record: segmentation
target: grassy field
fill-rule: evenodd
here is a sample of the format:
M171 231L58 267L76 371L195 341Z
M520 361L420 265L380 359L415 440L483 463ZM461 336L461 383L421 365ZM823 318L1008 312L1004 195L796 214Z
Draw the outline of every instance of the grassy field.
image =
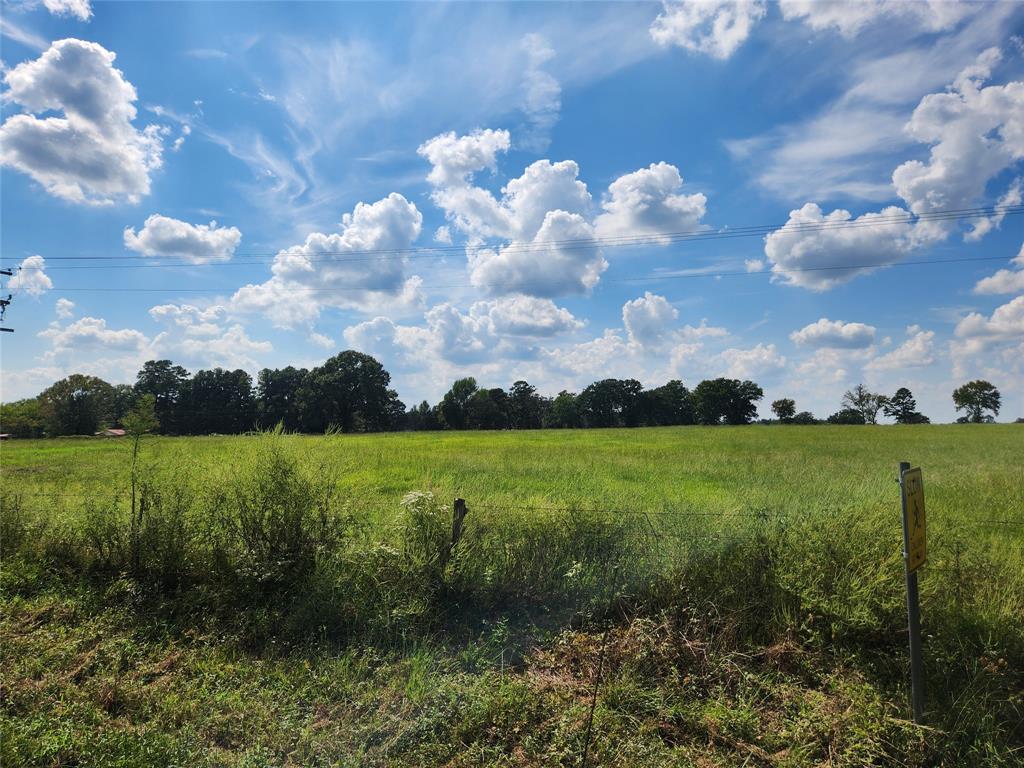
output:
M84 439L12 442L0 446L3 727L0 764L14 765L580 765L586 749L589 765L1020 765L1024 753L1024 429L1015 424L895 427L759 427L369 435L143 438L134 475L129 441ZM928 685L927 727L907 723L906 643L897 465L903 459L925 469L930 558L921 578ZM460 542L450 548L452 499L465 498L469 508Z

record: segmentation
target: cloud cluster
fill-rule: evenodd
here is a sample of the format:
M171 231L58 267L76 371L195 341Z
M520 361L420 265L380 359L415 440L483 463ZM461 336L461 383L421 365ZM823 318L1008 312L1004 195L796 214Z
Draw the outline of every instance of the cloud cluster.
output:
M49 341L53 353L89 351L94 353L98 351L121 353L140 352L148 345L148 338L141 332L134 329L113 329L108 327L105 319L87 316L63 326L55 323L37 335Z
M869 346L874 342L876 327L867 324L856 322L833 321L826 318L822 318L817 321L791 333L790 338L796 345L822 348L861 349Z
M58 16L68 16L73 17L81 21L88 21L92 15L92 9L89 0L43 0L44 7L52 14Z
M6 98L21 105L27 112L10 116L0 128L0 163L29 175L52 195L75 203L108 204L118 201L137 202L150 192L150 174L162 165L163 129L153 124L139 131L134 127L136 90L113 65L115 54L95 43L74 39L56 41L37 59L21 63L3 76L8 88Z
M893 172L893 183L899 196L905 200L913 213L919 214L942 210L969 208L983 197L988 182L1024 157L1024 82L1011 82L1004 85L982 86L1001 56L999 50L992 47L979 56L975 64L963 70L948 91L926 95L914 111L905 130L919 142L932 144L927 162L914 160L903 163ZM947 221L928 221L917 224L915 237L927 243L944 239L956 225Z
M869 371L900 370L911 368L928 366L935 362L934 351L934 344L935 332L923 330L919 325L911 325L906 330L908 338L904 343L887 353L872 359L865 365L865 369Z
M1024 243L1019 252L1011 261L1016 269L1001 269L992 275L981 280L974 286L974 293L981 294L1003 294L1024 292Z
M686 195L680 193L683 180L677 168L664 161L622 176L612 182L602 206L605 212L594 219L597 235L603 238L642 236L655 236L662 233L688 231L698 228L706 212L707 197L701 193Z
M674 45L694 52L706 54L719 59L728 59L748 37L754 25L766 15L766 3L762 0L704 0L697 2L664 0L662 11L650 27L650 33L655 42L664 47Z
M357 349L390 357L397 355L405 364L421 365L434 360L462 363L517 358L534 354L533 347L539 339L548 339L580 329L584 325L567 310L546 299L524 296L515 296L476 302L464 313L451 303L442 303L431 308L424 314L424 324L420 326L402 325L382 316L346 328L344 334L346 341Z
M853 38L866 27L885 19L890 19L896 23L911 24L925 31L934 32L951 29L967 17L979 10L978 4L945 0L857 0L780 0L780 9L785 20L799 20L815 31L832 30L847 38Z
M849 212L839 209L826 216L814 202L792 212L786 226L766 237L765 254L773 264L772 269L788 283L816 290L827 290L887 262L899 260L912 250L947 238L958 224L952 219L927 217L937 212L967 209L983 197L989 182L1024 158L1024 82L1013 82L1000 86L982 86L1000 56L997 49L988 49L959 74L948 91L926 95L914 111L906 130L915 140L931 145L928 161L910 160L895 168L892 179L897 194L906 202L909 211L894 206L853 219ZM967 239L977 239L1001 222L999 215L974 226ZM1016 180L1003 199L1009 203L1020 194ZM912 219L911 214L926 218Z
M508 150L511 141L508 132L487 129L459 137L450 132L425 142L417 151L432 164L427 179L433 186L432 199L445 213L451 225L468 238L467 255L471 283L492 295L524 294L547 298L590 292L608 266L600 245L600 238L679 231L697 227L707 208L704 194L681 194L682 178L674 166L661 162L613 180L601 205L603 212L594 217L594 201L585 183L579 179L580 167L573 161L538 160L501 188L500 197L475 182L475 175L482 171L496 172L498 155ZM506 241L497 245L487 244L495 239Z
M900 260L911 247L911 236L914 230L909 212L895 206L854 218L849 211L838 209L826 215L816 203L807 203L800 209L791 211L785 226L767 236L765 243L765 254L771 263L773 272L786 283L818 291L828 290L880 265Z
M45 259L39 255L34 255L26 258L22 261L14 275L8 282L8 290L10 294L15 295L23 293L33 296L38 296L48 290L52 289L53 285L51 278L45 273Z
M422 226L422 216L417 207L400 194L393 193L373 204L359 202L352 212L344 215L339 232L327 234L316 232L309 234L303 243L280 251L275 257L271 269L273 276L265 283L244 285L231 298L231 308L236 311L258 311L267 315L279 327L292 327L315 320L322 306L362 309L386 302L394 306L408 306L422 303L421 280L415 276L406 278L407 250L419 237Z
M204 225L196 225L154 213L148 217L140 231L136 232L132 227L125 228L123 235L125 247L146 256L180 258L194 264L198 264L230 260L241 239L241 233L236 227L218 227L216 220Z

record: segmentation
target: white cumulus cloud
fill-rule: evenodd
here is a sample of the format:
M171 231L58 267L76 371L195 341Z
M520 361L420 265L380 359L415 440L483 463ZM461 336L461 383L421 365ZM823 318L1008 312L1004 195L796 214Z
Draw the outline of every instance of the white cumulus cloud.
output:
M56 303L55 312L58 319L66 320L73 316L75 307L76 305L71 301L65 298L59 298Z
M969 208L984 195L988 182L1000 173L1024 158L1024 82L1012 82L1002 85L982 86L1000 57L999 49L992 48L980 55L976 63L962 71L948 91L926 95L915 110L906 129L914 139L932 145L927 162L914 160L903 163L893 172L893 182L897 192L915 214L929 213L936 210ZM919 222L914 236L925 241L942 240L956 224L945 221Z
M934 32L951 29L968 16L978 11L981 4L951 0L780 0L780 9L785 20L800 20L814 30L833 30L845 37L852 38L869 25L888 19L895 23L912 23L927 31Z
M16 295L23 293L33 296L38 296L48 290L52 289L53 285L51 278L45 273L45 259L39 255L33 255L24 259L8 282L9 294Z
M619 177L609 186L608 195L602 204L605 212L596 218L595 225L600 237L619 237L690 231L698 227L706 211L707 197L701 193L686 195L679 193L683 180L677 168L664 161Z
M717 356L720 365L724 365L724 370L727 376L743 379L754 379L759 376L768 375L782 370L786 363L786 357L778 353L775 345L759 343L753 348L732 348L724 350Z
M322 305L361 309L387 302L393 305L415 305L422 301L421 278L406 276L407 257L405 252L419 236L422 228L422 216L416 206L396 192L374 203L358 203L352 212L344 215L339 233L310 233L304 242L281 251L276 255L271 268L273 275L266 283L245 285L235 293L231 301L233 311L263 311L277 326L290 327L315 320Z
M43 4L50 13L57 16L70 16L82 21L88 21L92 15L92 9L89 0L43 0Z
M868 347L874 342L876 327L867 324L856 322L833 321L826 318L822 318L817 321L791 333L790 338L794 343L811 347L855 349Z
M908 339L904 343L887 353L871 360L865 365L865 369L874 371L903 369L931 365L935 360L933 352L935 332L931 331L925 331L915 324L907 328Z
M1003 294L1024 292L1024 243L1017 256L1010 261L1017 268L1013 269L1001 269L992 275L981 280L974 286L974 293L981 294Z
M625 303L622 309L623 324L630 342L649 347L655 347L664 343L670 338L675 320L678 318L678 310L674 307L662 296L654 294L648 291L641 297Z
M528 294L543 297L587 293L595 286L608 265L599 243L601 237L647 235L653 244L668 242L660 233L684 230L698 226L707 206L704 194L681 194L682 178L675 166L662 162L621 176L611 184L602 204L604 211L594 219L592 198L575 161L538 160L525 168L522 175L509 181L501 189L500 197L475 183L474 174L483 170L497 171L497 155L509 149L508 132L486 130L459 137L452 133L443 134L423 144L418 152L433 165L427 179L433 186L432 198L454 227L467 237L467 259L472 284L493 295Z
M910 213L893 205L877 213L868 213L854 219L848 210L838 209L826 216L817 204L807 203L800 209L791 211L787 223L766 238L765 253L772 264L772 271L789 284L822 291L848 281L857 275L871 271L880 265L901 259L911 246L910 237L913 231Z
M76 203L108 204L118 201L137 202L150 192L150 174L162 165L163 129L153 124L139 131L134 125L136 90L113 65L115 54L95 43L74 39L56 41L37 59L21 63L3 76L8 88L6 99L21 105L27 112L10 116L0 127L0 163L29 175L54 196Z
M196 264L230 260L241 239L241 233L236 227L218 227L216 220L206 224L195 225L158 214L148 216L140 232L131 227L125 228L123 235L125 247L149 257L167 257L182 258L191 263Z
M766 4L761 0L665 0L663 9L650 28L650 33L655 42L664 47L673 45L695 52L706 54L719 59L728 59L749 36L754 25L766 15Z
M105 319L86 316L65 326L54 325L39 333L39 337L49 340L54 352L75 351L83 350L121 353L142 351L149 341L144 334L134 329L109 329Z

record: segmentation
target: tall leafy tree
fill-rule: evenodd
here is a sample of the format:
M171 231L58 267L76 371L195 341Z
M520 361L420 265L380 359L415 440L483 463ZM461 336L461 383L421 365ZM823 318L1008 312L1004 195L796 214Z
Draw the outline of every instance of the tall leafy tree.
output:
M585 424L592 427L636 426L640 423L643 411L641 399L642 385L635 379L620 380L616 379L605 379L589 385L580 395L578 402L580 414Z
M8 403L0 404L0 431L21 438L37 438L43 436L45 427L44 419L39 398L31 398Z
M282 369L264 369L259 372L257 382L257 410L259 424L266 429L281 423L286 430L292 431L300 429L301 424L297 394L308 372L305 368L296 369L290 365Z
M502 388L478 389L468 401L466 407L466 427L472 429L505 429L509 426L510 406L509 397Z
M109 418L114 389L110 384L100 378L78 374L74 374L55 383L39 395L40 411L48 434L52 436L65 435L93 435Z
M251 378L247 372L239 369L232 371L215 368L197 372L187 384L187 397L182 400L188 404L186 424L189 432L196 434L220 433L231 434L242 432L252 428L256 410Z
M553 399L545 418L544 426L554 428L579 428L582 424L577 395L563 390Z
M390 428L397 412L398 401L394 391L389 389L390 375L376 359L363 353L347 350L330 358L321 366L312 369L304 379L298 393L301 425L305 431L323 432L331 425L345 432L382 431Z
M693 424L694 420L693 400L690 391L678 380L672 380L659 387L645 391L642 395L643 399L644 423L655 426L667 426Z
M510 426L515 429L536 429L541 427L545 408L544 398L537 394L536 388L524 380L514 382L509 393Z
M749 424L751 420L757 416L756 402L763 398L763 390L754 382L747 380L742 381L734 379L720 378L700 382L694 390L693 395L696 416L699 423L709 425L725 423L731 425Z
M441 421L438 409L431 406L425 399L417 406L412 407L406 415L405 423L408 429L413 430L436 430L441 428Z
M796 413L796 409L795 400L788 398L782 398L772 402L771 408L779 420L784 423L788 423L792 421Z
M154 396L156 414L160 422L160 431L165 434L181 433L185 427L183 420L186 415L181 406L181 399L190 375L183 367L174 364L169 360L150 360L145 363L137 375L135 386L136 395L150 394Z
M885 403L885 397L872 392L861 383L844 393L841 403L844 409L854 410L860 413L865 424L876 424L878 414Z
M929 419L917 411L917 405L912 393L908 388L900 387L892 396L885 399L882 407L885 415L893 419L899 424L908 424L929 423Z
M463 429L467 428L468 406L469 401L477 391L477 382L472 376L455 381L449 391L445 394L439 407L445 425L452 429Z
M986 380L974 380L959 387L951 394L957 411L965 411L967 415L960 420L976 423L992 420L999 412L1001 404L1001 394L995 386ZM991 411L992 417L986 416L986 411Z

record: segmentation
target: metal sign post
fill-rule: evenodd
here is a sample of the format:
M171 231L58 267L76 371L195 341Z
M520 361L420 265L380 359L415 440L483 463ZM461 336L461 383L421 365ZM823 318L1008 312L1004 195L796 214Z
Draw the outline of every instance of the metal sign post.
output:
M904 557L907 598L909 641L911 668L911 693L913 718L916 723L923 723L923 666L918 585L918 570L926 561L926 536L923 479L920 468L911 469L909 462L901 462L899 478L901 493L904 543Z

